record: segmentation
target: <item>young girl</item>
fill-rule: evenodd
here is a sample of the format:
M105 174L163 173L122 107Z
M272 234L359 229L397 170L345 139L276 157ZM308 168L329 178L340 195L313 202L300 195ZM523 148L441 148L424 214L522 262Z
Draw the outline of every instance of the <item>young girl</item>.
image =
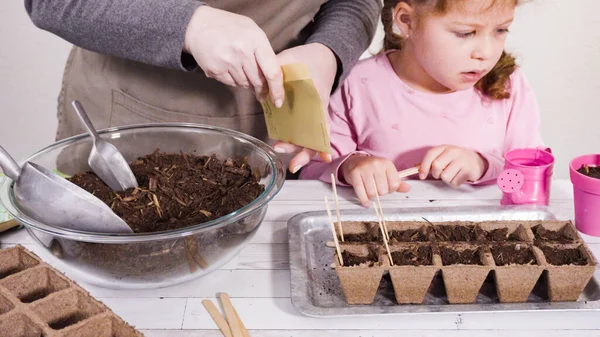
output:
M473 183L485 182L496 178L503 169L503 156L509 149L541 146L542 142L539 132L539 113L535 97L523 74L518 70L513 57L504 51L505 40L519 0L385 0L382 17L385 32L384 53L360 62L330 100L329 111L333 160L330 164L314 160L301 171L301 179L320 179L329 182L331 173L335 175L338 184L351 184L361 202L366 207L377 192L381 195L398 191L406 192L410 188L398 178L397 171L420 164L419 179L425 179L429 176L455 186L468 182Z

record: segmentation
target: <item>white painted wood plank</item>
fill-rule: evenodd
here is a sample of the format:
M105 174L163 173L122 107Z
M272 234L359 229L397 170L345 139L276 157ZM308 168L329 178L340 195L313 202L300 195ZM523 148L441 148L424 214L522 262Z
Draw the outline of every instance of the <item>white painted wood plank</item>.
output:
M425 181L409 180L408 182L412 187L410 192L406 193L397 193L387 196L387 198L402 199L407 195L412 199L430 199L434 198L445 199L500 199L501 193L499 189L496 185L476 186L465 185L457 189L448 186L444 183L440 181ZM290 180L285 182L284 186L280 193L275 197L275 201L292 200L315 200L322 199L323 196L331 194L332 190L330 185L319 181L296 181ZM572 199L573 195L571 182L567 179L552 180L551 191L551 198L558 199ZM350 187L341 187L337 190L343 200L354 200L355 197Z
M599 313L591 311L583 311L577 312L571 311L569 312L523 312L521 313L515 312L479 314L464 314L459 318L460 324L460 329L504 329L508 330L517 329L540 329L555 330L576 329L599 330L600 326ZM600 332L596 333L600 336Z
M35 241L27 232L24 227L19 228L15 228L8 231L4 233L0 233L0 242L7 243L19 243L24 244L31 243L35 243Z
M251 243L288 243L288 238L287 221L271 221L265 220L260 226L256 234L252 239Z
M193 280L185 283L164 288L143 290L116 290L104 288L86 284L85 287L93 296L105 298L126 296L132 298L156 298L160 297L171 298L215 297L218 292L226 292L232 297L261 297L265 298L276 297L281 297L286 298L290 297L290 270L218 270L197 280Z
M232 269L239 270L289 270L289 249L287 243L261 244L253 244L251 243L244 247L241 252L228 263L221 268L221 270L228 270Z
M440 181L408 181L412 188L408 193L395 193L388 196L390 198L402 199L407 195L413 199L429 199L433 197L457 199L487 198L490 199L494 198L499 200L501 196L501 192L496 185L478 186L464 185L459 188L453 188ZM331 185L318 181L304 181L286 181L282 190L275 199L277 200L314 200L333 193ZM356 197L351 187L347 187L339 186L338 191L340 198L344 200L355 200Z
M430 329L450 329L455 328L456 315L437 315L433 317L427 317L422 315L407 317L386 317L380 316L374 317L330 318L325 319L313 318L301 314L293 307L290 298L273 299L269 298L233 298L232 302L241 319L248 329L307 330L336 329L342 330L349 329L418 329L426 326ZM185 315L183 329L216 329L216 326L204 308L201 303L202 299L189 299Z
M465 207L488 206L500 206L499 200L493 199L467 199L463 200L451 199L441 199L421 200L405 199L396 201L392 200L382 200L382 205L385 211L395 209L442 207ZM313 211L325 211L325 205L323 200L284 201L275 202L269 206L269 209L265 217L266 221L286 221L298 213ZM573 201L566 199L557 199L552 201L549 210L553 213L560 219L573 219ZM340 202L340 207L343 216L345 210L361 210L366 214L375 216L373 207L366 209L358 205L345 202ZM334 207L332 202L329 206Z
M288 337L353 337L361 336L376 337L396 337L400 336L419 337L576 337L598 337L599 332L592 330L545 331L541 330L516 330L510 331L488 330L398 330L391 331L371 330L348 330L344 331L328 330L249 330L251 337L279 337L283 336ZM221 332L217 330L164 330L160 331L154 330L143 330L142 332L148 337L222 337Z
M487 329L491 330L504 329L542 329L546 330L561 329L600 329L600 323L597 312L547 312L524 313L520 312L500 313L462 314L446 314L379 316L335 318L314 318L302 315L293 308L290 299L239 298L231 300L247 328L251 329L306 330L353 330L357 329L388 330L396 329L405 330L432 329L436 330L467 329ZM185 315L183 329L216 329L215 325L201 303L201 299L189 299Z
M148 298L131 298L124 296L120 298L98 298L125 321L139 329L181 329L182 323L182 319L184 315L187 299L180 299L174 298L170 299Z

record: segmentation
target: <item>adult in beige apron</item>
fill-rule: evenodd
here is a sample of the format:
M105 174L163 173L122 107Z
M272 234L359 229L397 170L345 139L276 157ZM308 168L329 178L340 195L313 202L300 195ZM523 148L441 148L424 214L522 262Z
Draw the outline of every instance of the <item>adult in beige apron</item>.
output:
M267 132L262 111L252 90L227 86L215 80L207 78L202 71L188 72L158 67L89 51L78 47L73 47L66 64L58 108L58 128L56 138L60 139L84 132L81 123L71 107L71 102L76 99L82 102L96 127L101 128L152 122L185 122L215 125L240 131L267 141ZM210 6L250 17L263 29L276 53L304 42L312 20L325 0L281 0L277 6L257 5L255 0L240 1L206 1Z

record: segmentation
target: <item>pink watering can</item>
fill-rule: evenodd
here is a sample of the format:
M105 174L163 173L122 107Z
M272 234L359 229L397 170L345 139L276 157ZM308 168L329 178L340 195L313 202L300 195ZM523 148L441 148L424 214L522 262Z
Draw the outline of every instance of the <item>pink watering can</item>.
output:
M505 165L504 170L497 179L497 184L503 192L501 203L503 205L530 204L543 205L548 205L550 196L551 178L553 173L554 157L551 152L551 148L525 148L511 150L505 154Z

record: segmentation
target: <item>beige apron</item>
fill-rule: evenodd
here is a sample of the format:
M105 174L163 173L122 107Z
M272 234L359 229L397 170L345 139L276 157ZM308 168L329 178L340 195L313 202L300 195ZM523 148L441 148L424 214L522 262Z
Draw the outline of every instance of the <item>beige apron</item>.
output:
M267 140L267 132L261 107L256 101L252 90L230 87L205 77L202 71L186 72L153 66L88 51L74 46L67 60L58 107L58 127L56 139L60 139L85 132L70 103L76 99L82 103L97 129L123 125L158 122L184 122L215 125L244 132L262 140ZM264 30L276 52L305 42L313 18L325 0L232 0L207 0L208 5L250 17Z

